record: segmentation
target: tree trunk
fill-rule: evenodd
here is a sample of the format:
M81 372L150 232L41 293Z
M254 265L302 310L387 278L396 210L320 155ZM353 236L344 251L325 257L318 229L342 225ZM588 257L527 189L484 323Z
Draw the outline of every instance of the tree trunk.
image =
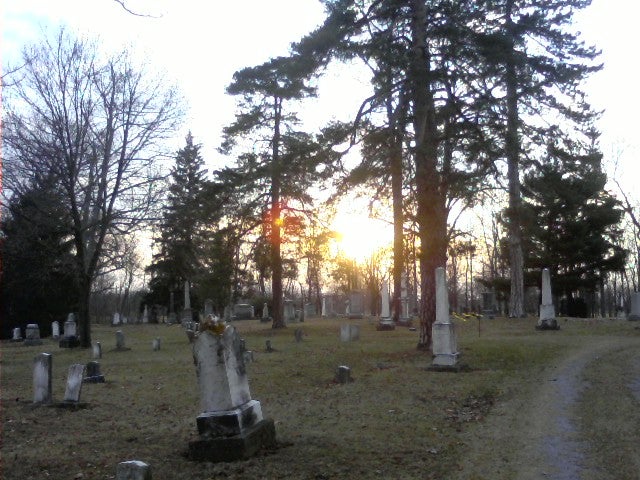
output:
M271 201L271 252L272 274L272 311L273 319L272 328L285 328L285 324L283 314L283 298L281 244L281 227L282 223L281 214L281 200L280 195L281 173L279 153L280 135L281 105L281 99L278 97L274 97L274 133L272 141L272 178Z
M517 78L514 55L514 48L513 43L506 59L506 80L507 120L505 146L508 168L509 211L508 223L510 269L510 278L511 282L510 289L509 316L513 318L524 316L524 299L523 260L521 230L521 188L519 176L519 161L520 149L518 129L519 120L518 105ZM514 26L511 17L513 2L509 0L507 4L507 35L512 39Z
M392 145L390 149L391 157L391 174L393 209L394 236L393 249L393 298L392 302L393 306L393 322L398 323L400 317L401 305L402 277L404 269L404 243L403 239L404 227L403 205L402 194L402 149L401 140L396 139L392 134Z
M80 341L80 346L83 348L91 348L91 321L89 305L90 304L91 288L91 281L86 276L81 274L80 278L78 306L78 325Z

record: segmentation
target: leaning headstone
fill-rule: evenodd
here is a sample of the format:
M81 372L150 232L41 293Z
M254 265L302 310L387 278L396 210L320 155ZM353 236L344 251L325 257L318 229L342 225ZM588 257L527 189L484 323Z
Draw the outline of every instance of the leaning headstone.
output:
M152 342L152 350L155 351L159 351L161 348L161 339L158 337L156 337Z
M28 324L26 327L24 345L29 346L33 346L42 345L42 340L40 339L40 335L39 326L36 324Z
M102 357L102 350L100 342L95 342L92 346L92 358L95 359L101 359Z
M542 271L542 301L540 306L539 319L535 329L542 330L559 330L559 325L555 317L555 311L552 299L552 293L550 276L550 272L548 268L544 268Z
M83 382L88 383L105 383L105 377L101 372L100 363L96 361L89 361L86 366L86 375L83 380Z
M48 353L40 353L34 358L33 377L33 390L34 392L33 403L38 404L47 404L52 402L52 355Z
M133 460L119 463L116 468L116 475L115 480L152 480L151 469L149 465L141 461Z
M632 292L631 295L631 310L627 320L634 321L640 320L640 292Z
M439 369L443 368L448 369L456 366L459 354L457 348L457 341L454 326L450 319L449 310L448 294L446 282L446 273L444 267L438 267L435 272L436 306L436 320L432 327L432 346L433 358L432 367Z
M15 327L13 330L13 335L11 341L14 342L19 342L23 341L21 334L21 330L20 327Z
M342 342L349 342L359 340L360 330L359 325L343 324L340 331L340 338Z
M346 366L340 366L337 368L335 380L338 383L343 384L352 382L351 374L351 370L350 367Z
M53 321L52 324L52 338L56 340L58 340L60 336L60 326L58 321Z
M193 346L193 350L200 393L202 413L196 418L199 437L189 443L189 457L194 460L215 462L238 460L254 456L260 449L275 446L275 429L273 420L263 418L260 402L251 398L244 360L240 347L240 338L234 326L227 325L220 334L210 330L201 331Z
M382 281L381 296L382 301L381 306L381 312L379 321L376 330L380 331L393 330L395 329L395 324L390 314L389 293L388 284L386 280Z
M82 364L74 364L69 367L65 391L63 402L68 403L79 403L81 391L85 366Z
M75 320L75 315L70 312L64 324L64 328L63 337L59 342L59 348L72 348L80 346L80 341L77 332L77 326Z

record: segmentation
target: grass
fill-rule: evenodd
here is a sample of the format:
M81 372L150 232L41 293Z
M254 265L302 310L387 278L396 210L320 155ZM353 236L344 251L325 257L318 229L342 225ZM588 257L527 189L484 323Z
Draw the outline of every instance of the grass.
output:
M416 350L417 333L404 328L388 332L378 332L370 319L348 321L361 325L360 341L340 343L339 327L346 320L313 318L304 323L277 332L256 321L240 321L235 324L257 360L247 366L252 397L260 401L265 415L275 420L278 448L243 462L215 464L191 462L184 457L189 440L196 435L195 418L199 412L199 400L191 348L180 326L154 325L123 325L128 351L115 352L115 328L94 325L93 340L102 343L103 357L100 361L106 384L84 384L81 399L88 407L75 410L32 406L32 361L37 352L53 353L53 400L62 400L68 365L89 362L91 350L61 349L49 338L41 348L3 342L1 362L2 434L0 477L7 479L114 479L116 463L134 458L151 464L154 480L238 478L336 479L361 478L444 479L466 454L463 433L470 428L479 428L496 403L532 389L528 377L546 368L582 336L597 334L623 334L628 324L617 322L568 322L560 332L535 332L535 320L483 320L479 336L477 320L456 323L461 360L470 370L459 374L426 371L431 357ZM354 382L343 386L332 382L337 366L350 365ZM295 343L293 329L303 328L304 341ZM161 351L152 351L151 341L158 336L162 339ZM270 340L276 352L266 354L265 341Z

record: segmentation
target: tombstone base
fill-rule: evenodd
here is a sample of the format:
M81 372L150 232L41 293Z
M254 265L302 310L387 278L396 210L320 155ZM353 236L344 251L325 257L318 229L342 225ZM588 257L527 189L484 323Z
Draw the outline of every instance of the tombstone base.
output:
M459 353L439 353L434 356L431 367L452 367L456 366L458 361Z
M376 328L377 331L384 331L395 330L395 324L391 318L383 318L382 320L381 318Z
M255 455L261 450L266 449L275 448L276 444L275 427L272 419L264 419L259 422L248 429L242 434L228 437L213 438L202 434L198 439L189 442L189 446L188 457L192 460L198 461L219 462L227 462L246 459Z
M40 339L26 339L23 341L23 345L28 346L38 346L43 344L42 340Z
M256 400L251 400L235 409L215 412L205 412L199 415L196 420L198 432L201 435L211 437L229 437L239 435L246 431L254 425L260 422L263 418L260 402Z
M560 326L558 324L556 319L552 318L553 319L543 319L539 321L535 328L537 330L560 330Z
M99 375L95 376L87 377L83 378L83 383L105 383L105 379L104 375Z
M62 348L75 348L80 346L80 341L79 337L75 336L71 337L63 337L63 338L59 340L59 347Z

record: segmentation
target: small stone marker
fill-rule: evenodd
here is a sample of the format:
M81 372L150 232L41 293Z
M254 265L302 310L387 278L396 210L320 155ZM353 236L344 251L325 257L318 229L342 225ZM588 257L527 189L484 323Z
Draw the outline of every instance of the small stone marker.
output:
M101 343L99 342L95 342L92 346L92 358L95 359L101 359L102 357L102 352Z
M551 282L550 277L550 272L548 268L544 268L542 271L542 302L540 306L539 320L536 326L536 329L541 330L559 330L559 326L555 317L555 311L552 298Z
M446 369L456 366L459 354L457 350L457 343L454 326L450 319L449 311L448 294L446 282L446 273L444 267L438 267L435 272L436 304L436 320L432 327L432 340L433 344L432 351L434 356L432 366L438 369L443 367Z
M149 465L141 461L133 460L119 463L116 468L116 480L152 480L151 469Z
M640 292L632 292L630 300L631 300L631 310L627 320L631 321L635 321L640 320Z
M359 340L360 330L359 325L343 324L340 331L340 338L342 342L349 342Z
M52 338L58 340L60 336L60 326L58 321L53 321L52 324Z
M161 347L161 339L158 337L152 341L152 347L153 351L159 351Z
M272 346L271 341L272 340L266 340L266 351L270 353L274 351L275 351Z
M389 293L388 284L385 279L382 283L381 294L381 312L379 322L376 328L376 330L380 331L395 330L395 324L390 314Z
M200 332L193 346L193 350L200 393L202 413L196 419L199 437L189 443L189 457L194 460L215 462L239 460L253 456L262 448L275 446L275 430L273 420L263 418L260 402L251 398L243 353L241 351L239 335L234 327L227 325L224 330L208 329Z
M15 327L13 330L13 336L11 340L13 342L19 342L23 341L21 334L21 330L20 327Z
M342 384L349 383L353 381L351 377L351 371L350 367L346 366L340 366L337 368L335 380L338 383Z
M25 340L23 344L27 346L33 346L42 345L42 340L40 339L40 335L39 326L36 324L28 324L26 327Z
M294 336L296 343L298 343L302 342L303 338L303 334L304 336L302 329L298 328L294 330Z
M40 404L47 404L52 402L52 355L48 353L40 353L34 358L33 381L33 388L34 392L33 403Z
M84 364L73 364L69 367L64 397L63 401L70 403L78 403L80 399L81 389L83 381L83 377L85 368Z
M116 350L126 350L125 343L125 338L124 334L121 330L117 330L115 336L116 334Z
M86 366L86 376L83 380L83 382L88 383L105 383L105 376L101 373L100 363L96 361L89 361Z

